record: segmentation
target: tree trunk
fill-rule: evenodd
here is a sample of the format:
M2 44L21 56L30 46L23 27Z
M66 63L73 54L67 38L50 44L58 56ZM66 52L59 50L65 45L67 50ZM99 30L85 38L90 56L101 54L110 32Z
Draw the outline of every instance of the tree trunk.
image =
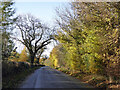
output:
M33 65L34 61L34 59L35 55L33 54L30 55L31 61L31 65Z
M37 63L39 64L39 61L41 56L43 52L40 52L40 54L37 59Z
M37 58L37 64L39 64L39 59L41 58Z

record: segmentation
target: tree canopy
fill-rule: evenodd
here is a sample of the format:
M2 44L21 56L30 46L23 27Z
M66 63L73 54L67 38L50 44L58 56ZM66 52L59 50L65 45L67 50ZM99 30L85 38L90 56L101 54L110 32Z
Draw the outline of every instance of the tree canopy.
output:
M16 38L14 37L15 40L19 41L26 46L30 54L31 60L31 64L33 64L34 60L35 57L37 52L44 47L50 43L51 43L51 41L53 38L52 33L53 35L53 30L49 28L49 27L44 24L38 19L29 14L27 15L22 15L18 16L18 18L16 22L16 28L21 32L22 40L21 40L18 38Z
M118 69L120 65L120 19L120 3L118 2L96 2L92 3L84 2L71 2L68 8L61 9L57 9L56 12L57 16L56 23L58 28L56 29L58 30L55 36L55 37L59 42L58 46L54 47L50 55L50 60L53 63L49 65L54 65L55 67L59 67L63 66L64 68L68 68L70 72L77 72L77 71L86 73L99 74L108 76L110 79L108 80L112 80L114 76L114 78L119 78L119 71ZM61 58L63 59L64 63L68 63L64 65L62 61L61 63ZM57 47L61 47L63 51L62 52L60 48Z

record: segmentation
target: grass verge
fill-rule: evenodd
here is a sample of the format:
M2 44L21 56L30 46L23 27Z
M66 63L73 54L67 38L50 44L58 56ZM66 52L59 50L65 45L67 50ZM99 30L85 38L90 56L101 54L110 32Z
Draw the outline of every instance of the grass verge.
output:
M32 73L37 69L43 66L38 66L36 67L30 68L23 71L17 74L14 74L7 77L3 77L2 80L2 88L17 88L20 83L25 80L26 77Z

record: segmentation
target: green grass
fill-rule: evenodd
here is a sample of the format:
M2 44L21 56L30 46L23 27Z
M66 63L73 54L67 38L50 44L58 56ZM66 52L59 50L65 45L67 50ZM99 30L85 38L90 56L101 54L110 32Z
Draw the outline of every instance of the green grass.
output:
M17 74L11 75L7 77L3 77L2 80L2 88L17 88L20 83L25 80L26 77L32 73L37 69L41 67L40 65L39 67L35 67L27 69Z

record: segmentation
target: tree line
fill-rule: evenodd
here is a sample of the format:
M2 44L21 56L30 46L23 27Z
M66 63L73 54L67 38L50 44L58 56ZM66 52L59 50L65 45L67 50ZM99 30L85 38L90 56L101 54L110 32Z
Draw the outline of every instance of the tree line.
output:
M79 72L89 74L98 74L102 75L107 76L111 83L114 79L115 80L119 81L120 69L119 71L120 65L120 2L90 2L92 3L86 2L79 2L75 1L77 2L70 2L68 6L63 8L64 9L57 8L56 11L57 16L56 21L57 33L56 31L55 37L59 44L53 48L52 53L51 51L49 60L46 60L46 64L53 67L66 69L67 70L72 73L77 72Z

